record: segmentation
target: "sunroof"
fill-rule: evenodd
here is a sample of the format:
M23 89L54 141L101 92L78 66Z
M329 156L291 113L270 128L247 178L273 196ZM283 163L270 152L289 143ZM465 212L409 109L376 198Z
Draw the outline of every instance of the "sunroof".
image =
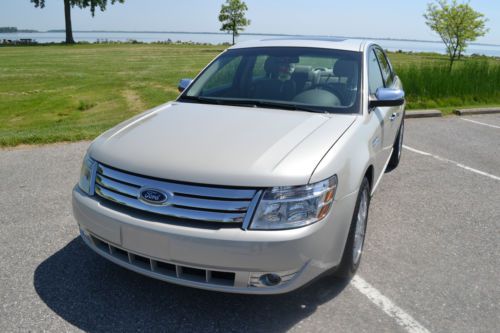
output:
M289 36L287 37L279 37L264 39L262 39L262 41L266 41L287 40L307 40L324 41L337 42L341 42L347 40L344 38L333 37L309 36Z

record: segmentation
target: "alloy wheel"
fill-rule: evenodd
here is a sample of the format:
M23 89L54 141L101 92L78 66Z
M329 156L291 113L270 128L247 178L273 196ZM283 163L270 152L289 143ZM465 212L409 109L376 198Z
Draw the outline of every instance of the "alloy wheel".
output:
M360 259L363 247L365 235L367 218L368 212L368 193L367 189L364 189L361 195L360 200L356 223L354 239L352 258L353 264L357 265Z

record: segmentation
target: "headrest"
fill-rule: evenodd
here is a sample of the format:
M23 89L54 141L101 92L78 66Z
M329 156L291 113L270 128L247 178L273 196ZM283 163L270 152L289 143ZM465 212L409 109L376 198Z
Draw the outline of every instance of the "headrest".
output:
M294 75L296 72L297 74L302 73L306 73L308 74L312 72L312 66L304 65L295 65L294 71Z
M333 71L335 76L342 77L355 78L358 74L358 65L356 61L352 60L342 59L338 59L335 63Z
M279 59L275 57L268 57L265 62L264 67L266 73L269 74L279 73L280 64Z
M271 74L278 73L282 65L287 65L289 66L290 64L299 62L299 58L297 57L283 57L269 56L266 60L265 65L264 63L264 68L267 74Z

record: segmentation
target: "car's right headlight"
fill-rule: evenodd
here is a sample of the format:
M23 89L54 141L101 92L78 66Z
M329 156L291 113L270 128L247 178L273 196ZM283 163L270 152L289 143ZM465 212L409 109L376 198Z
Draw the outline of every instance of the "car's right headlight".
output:
M83 161L81 169L80 177L79 182L78 184L80 189L89 195L93 195L92 191L93 185L92 183L94 179L93 174L94 176L95 170L96 162L89 157L88 154L86 154Z
M317 183L300 186L286 186L270 188L264 191L250 227L252 229L285 229L301 227L311 224L323 219L329 212L334 199L338 181L337 176L335 175L327 179Z

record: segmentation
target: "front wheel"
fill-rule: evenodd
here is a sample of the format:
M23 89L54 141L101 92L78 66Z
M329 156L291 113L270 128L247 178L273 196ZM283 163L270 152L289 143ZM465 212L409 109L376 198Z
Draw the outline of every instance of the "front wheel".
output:
M345 278L351 278L356 272L359 266L363 249L367 224L370 199L370 185L368 179L365 177L362 182L359 190L356 204L352 220L341 263L334 275L338 277Z
M386 172L389 172L395 169L399 164L401 157L403 147L404 129L404 118L401 123L400 128L393 147L393 151L386 169Z

